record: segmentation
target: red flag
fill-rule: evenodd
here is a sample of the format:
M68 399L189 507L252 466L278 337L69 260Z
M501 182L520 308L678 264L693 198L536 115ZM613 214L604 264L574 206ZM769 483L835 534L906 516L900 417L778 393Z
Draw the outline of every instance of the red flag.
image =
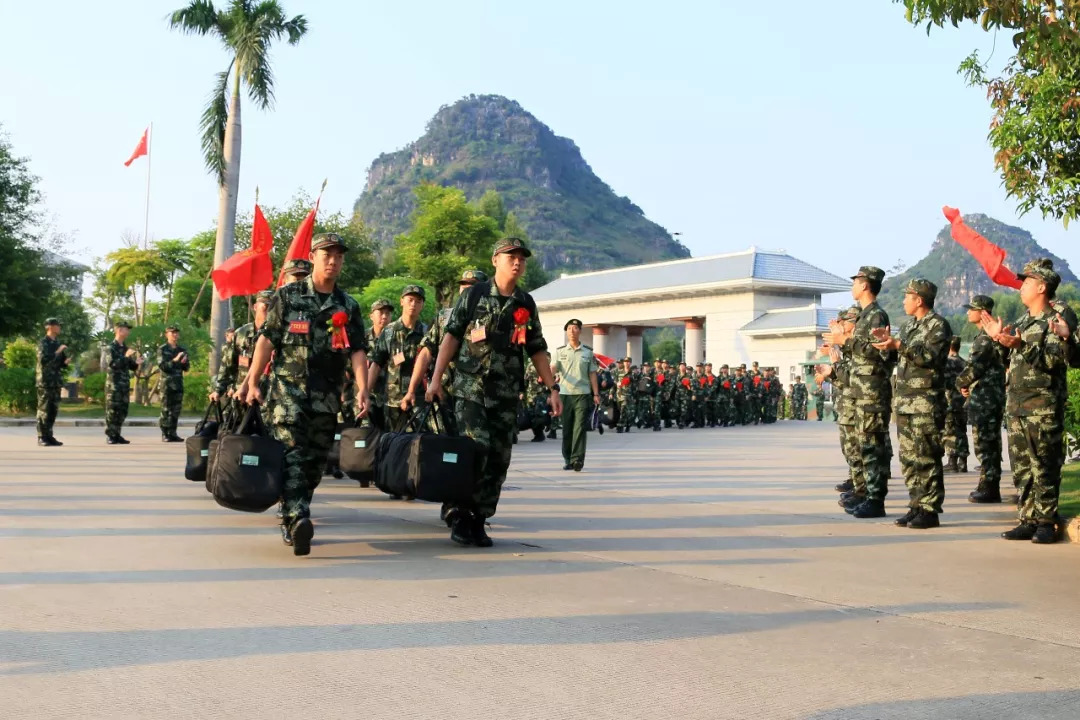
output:
M943 211L951 226L950 230L952 238L969 252L984 269L995 284L1019 289L1023 282L1004 263L1006 251L982 236L963 222L958 209L944 206Z
M600 367L605 368L615 363L613 359L603 354L595 353L594 357L598 360Z
M277 284L279 288L285 284L286 278L284 271L284 265L294 259L306 259L310 256L315 220L321 198L321 194L314 207L308 214L297 229L292 242L283 261L282 269L279 275Z
M213 271L212 280L221 299L227 299L234 296L253 294L268 288L273 282L271 251L273 246L272 231L259 206L256 204L250 249L234 254Z
M144 156L148 154L148 137L149 127L144 132L137 146L128 160L124 163L125 167L130 166L133 161L139 157Z

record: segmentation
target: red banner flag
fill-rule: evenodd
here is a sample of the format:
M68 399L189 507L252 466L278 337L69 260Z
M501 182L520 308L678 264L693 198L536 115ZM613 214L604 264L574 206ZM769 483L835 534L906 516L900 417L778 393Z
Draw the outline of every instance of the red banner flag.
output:
M135 159L148 154L148 137L149 127L144 132L137 146L128 160L124 163L125 167L130 166Z
M952 238L969 252L984 269L995 284L1020 289L1022 282L1013 271L1004 265L1006 251L990 241L965 224L958 209L944 206L943 212L951 226L950 230Z
M256 204L250 249L234 254L213 271L212 278L215 287L222 300L235 296L254 294L268 288L273 282L271 251L273 246L272 231L259 206Z
M299 226L285 256L277 283L278 288L285 284L286 278L284 271L284 265L294 259L308 259L311 252L311 246L314 230L315 221L321 198L321 193L315 205Z

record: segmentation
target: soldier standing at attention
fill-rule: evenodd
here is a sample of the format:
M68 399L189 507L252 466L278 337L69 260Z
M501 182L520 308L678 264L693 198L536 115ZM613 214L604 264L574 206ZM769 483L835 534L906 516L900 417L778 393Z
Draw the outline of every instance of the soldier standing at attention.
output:
M1008 351L1007 399L1009 452L1019 491L1019 525L1001 535L1007 540L1028 540L1041 544L1055 543L1057 539L1056 529L1062 465L1064 461L1063 421L1067 397L1066 380L1071 332L1067 323L1051 304L1061 280L1049 259L1037 259L1026 264L1018 277L1023 281L1019 296L1028 312L1017 322L1014 332L1009 332L1000 320L983 311L982 330Z
M817 421L823 421L825 413L825 394L823 385L823 381L817 384L811 394L815 404L816 414Z
M143 360L141 356L136 356L135 350L127 348L125 343L132 327L125 321L119 321L114 324L114 341L106 347L106 431L107 444L129 444L129 441L122 437L121 429L128 413L130 394L130 372L141 367Z
M801 376L795 378L791 393L791 406L793 419L804 421L807 419L807 392L806 387Z
M637 407L637 415L641 424L645 427L650 427L655 431L661 431L661 422L659 412L659 388L654 377L652 366L646 363L642 367L642 373L636 382L638 396Z
M751 422L750 411L750 394L749 389L750 381L746 374L746 363L741 363L735 370L732 384L734 389L732 393L735 419L734 424L739 425L747 425Z
M547 347L532 297L517 287L531 253L519 238L509 237L499 240L494 247L492 261L495 271L493 280L475 285L459 297L448 321L426 397L429 401L442 394L442 376L451 361L457 359L454 392L459 433L477 442L479 452L478 479L472 502L448 507L444 516L451 527L451 539L458 544L488 547L493 544L485 529L485 521L495 514L511 459L513 434L516 426L516 411L524 380L524 358L531 358L542 381L552 390L550 400L553 416L561 415L562 404L546 353Z
M428 328L419 319L427 298L424 289L417 285L408 285L403 288L400 299L402 311L401 317L386 326L378 337L370 357L368 373L368 384L373 387L381 373L385 372L385 394L382 399L385 406L387 428L396 431L403 430L407 417L407 411L400 408L405 396L408 392L418 353Z
M569 343L556 349L553 371L559 378L560 392L563 402L563 433L562 452L564 460L564 470L582 471L586 450L586 430L593 407L600 404L598 381L598 363L591 348L580 342L582 324L580 320L571 319L563 326Z
M846 357L842 348L830 345L824 348L829 354L832 365L822 368L820 374L815 375L815 380L819 386L827 379L832 385L833 408L839 431L841 450L848 467L847 479L833 488L841 494L839 505L846 508L851 497L858 496L860 503L866 496L865 476L861 471L861 449L858 435L855 429L856 417L854 406L847 389L850 385L850 358ZM853 330L860 308L856 305L839 313L837 320L830 322L830 327L845 332ZM805 406L802 413L805 420Z
M938 528L944 497L942 458L944 451L942 434L947 410L946 386L946 366L952 333L949 323L933 309L937 288L933 283L922 278L913 278L907 285L903 302L905 313L911 318L903 325L899 338L891 337L889 326L876 328L872 331L877 351L898 354L894 400L898 435L901 446L900 459L910 497L908 514L896 520L896 525L916 529Z
M889 327L889 317L876 301L885 273L880 268L864 265L852 279L852 296L861 308L853 329L835 327L826 336L828 344L842 348L845 357L850 358L850 385L844 389L846 403L849 397L855 408L855 429L861 460L858 470L862 474L860 485L865 483L867 497L861 501L853 498L850 511L856 518L875 518L885 516L884 502L888 489L890 456L888 440L889 416L891 396L890 378L892 373L893 357L873 346L878 340L872 335L876 329Z
M1002 501L1000 490L1002 455L1002 435L1001 430L1005 405L1005 376L1002 346L992 340L981 327L971 349L967 365L956 379L955 385L967 400L968 418L971 422L975 454L981 466L978 487L969 495L969 501L976 503L998 503ZM992 313L995 301L989 296L975 295L966 306L969 323L981 325L983 312Z
M53 437L53 428L58 409L63 379L63 370L71 362L66 353L67 347L58 340L61 329L61 324L58 318L48 318L45 322L45 335L39 343L37 350L36 374L37 406L36 418L37 424L38 446L60 446L64 444Z
M298 556L309 554L314 527L310 518L310 502L323 474L336 429L346 365L351 364L357 384L357 417L362 418L367 414L367 340L360 307L355 300L336 285L347 249L337 233L320 233L313 238L311 248L313 274L301 281L280 287L258 337L246 384L240 389L240 402L262 403L261 370L273 357L266 418L273 436L285 445L282 533L283 542Z
M959 354L962 339L955 335L950 341L949 352L946 362L945 375L946 410L943 440L945 450L948 456L948 464L944 469L944 473L967 473L968 450L965 399L956 384L957 378L963 373L967 364Z
M158 348L158 364L161 374L161 411L159 421L163 442L183 442L176 432L183 401L183 373L190 369L190 361L186 348L178 345L179 327L172 325L165 330L167 342Z

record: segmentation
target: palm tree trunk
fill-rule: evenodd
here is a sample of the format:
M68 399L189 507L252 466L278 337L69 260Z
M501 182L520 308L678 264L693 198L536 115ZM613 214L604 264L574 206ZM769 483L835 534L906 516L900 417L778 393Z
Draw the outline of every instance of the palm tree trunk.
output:
M240 83L239 73L237 68L226 127L224 141L225 180L219 189L219 213L213 267L217 267L234 253L236 207L238 198L241 144ZM212 376L217 372L220 348L223 343L225 330L231 323L231 304L229 300L214 299L212 303L211 322L211 335L212 349L209 360L209 372Z

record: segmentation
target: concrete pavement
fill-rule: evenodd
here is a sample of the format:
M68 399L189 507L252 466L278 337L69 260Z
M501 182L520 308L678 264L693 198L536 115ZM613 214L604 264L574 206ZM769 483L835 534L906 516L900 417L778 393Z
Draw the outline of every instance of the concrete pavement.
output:
M432 504L392 502L378 492L328 478L315 496L316 539L310 558L295 558L279 541L272 513L250 516L217 507L199 484L183 480L183 445L162 445L155 429L131 429L132 446L106 447L98 429L66 429L61 449L38 448L27 428L0 428L0 705L6 718L703 718L1076 718L1080 711L1080 548L1004 542L996 536L1015 522L1010 508L966 503L975 475L949 477L943 528L922 532L892 527L907 495L895 468L888 519L858 522L843 514L831 489L843 473L834 424L786 422L766 427L592 435L585 473L563 473L557 443L518 445L489 551L452 546Z

